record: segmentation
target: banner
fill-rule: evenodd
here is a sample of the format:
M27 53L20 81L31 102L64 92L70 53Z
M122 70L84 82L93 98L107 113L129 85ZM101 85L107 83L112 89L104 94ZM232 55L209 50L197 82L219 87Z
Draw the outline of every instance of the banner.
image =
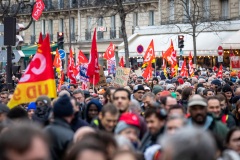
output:
M53 65L51 52L49 35L47 34L46 38L43 40L42 44L39 44L38 48L35 55L28 66L25 72L21 78L14 92L13 96L7 105L10 108L12 108L19 105L20 104L27 103L35 101L39 96L44 95L48 96L50 98L54 98L57 96L56 91L56 85L54 77Z
M108 73L111 74L115 74L116 72L116 61L115 56L111 58L112 59L107 60L107 65Z
M230 61L232 62L230 62L232 70L233 69L240 69L240 61L239 56L232 56L231 58L230 56Z
M80 66L80 73L79 71L80 77L80 81L87 82L89 82L89 78L86 73L87 73L87 70L88 64L83 64L81 65Z
M44 0L36 0L36 4L35 2L32 12L32 18L36 21L38 21L41 16L43 11L45 7L45 5L43 1Z
M95 86L98 87L103 86L107 86L106 79L106 78L104 74L103 68L104 67L100 66L100 72L99 70L100 78L100 79L97 85Z
M114 83L116 85L122 86L126 86L128 82L130 72L130 68L117 67L116 71L116 75Z
M140 67L139 69L134 71L139 78L140 75L141 77L143 73Z

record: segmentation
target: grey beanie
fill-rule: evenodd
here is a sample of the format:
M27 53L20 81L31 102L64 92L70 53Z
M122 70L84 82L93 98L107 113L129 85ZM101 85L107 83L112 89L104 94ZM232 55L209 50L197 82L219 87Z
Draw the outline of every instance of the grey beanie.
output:
M154 85L153 90L152 88L152 92L156 95L158 93L163 91L165 89L163 87L158 85Z
M171 89L169 88L174 88L175 90L175 86L172 84L167 84L166 89L167 90Z
M128 124L123 121L122 121L118 122L118 123L115 129L115 134L118 134L124 130L128 128L133 128L137 130L138 136L140 132L140 131L138 127L131 125Z

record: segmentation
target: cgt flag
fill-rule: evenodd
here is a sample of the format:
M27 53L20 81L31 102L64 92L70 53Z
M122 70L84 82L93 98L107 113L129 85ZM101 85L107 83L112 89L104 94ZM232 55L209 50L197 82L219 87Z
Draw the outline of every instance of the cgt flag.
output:
M36 4L35 2L32 12L32 18L36 21L38 21L41 16L42 13L45 7L45 5L43 1L44 0L36 0Z
M14 92L13 96L7 105L10 109L20 104L32 102L36 100L38 96L42 95L46 95L51 98L55 98L57 96L56 91L56 86L54 76L52 57L51 53L49 36L48 33L46 37L43 41L38 47L37 52L28 66L25 72L21 78Z
M148 62L155 63L155 57L154 44L153 40L152 40L149 45L143 58L144 58L143 65L142 67L145 67L150 63Z

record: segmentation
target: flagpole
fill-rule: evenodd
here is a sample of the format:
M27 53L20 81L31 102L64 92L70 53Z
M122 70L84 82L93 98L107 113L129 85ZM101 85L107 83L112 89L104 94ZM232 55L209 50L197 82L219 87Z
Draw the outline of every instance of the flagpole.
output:
M95 73L93 76L93 90L94 92L95 84Z

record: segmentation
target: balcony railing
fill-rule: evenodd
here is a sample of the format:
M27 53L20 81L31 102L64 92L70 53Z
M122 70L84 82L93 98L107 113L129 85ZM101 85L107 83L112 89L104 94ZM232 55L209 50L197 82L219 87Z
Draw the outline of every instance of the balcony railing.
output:
M116 28L110 28L110 39L115 39L116 37Z
M31 35L30 38L30 44L34 44L36 41L36 35Z
M85 32L85 40L91 40L91 31L90 31L86 29Z
M97 34L97 39L99 40L104 38L103 33L105 32L98 31Z

